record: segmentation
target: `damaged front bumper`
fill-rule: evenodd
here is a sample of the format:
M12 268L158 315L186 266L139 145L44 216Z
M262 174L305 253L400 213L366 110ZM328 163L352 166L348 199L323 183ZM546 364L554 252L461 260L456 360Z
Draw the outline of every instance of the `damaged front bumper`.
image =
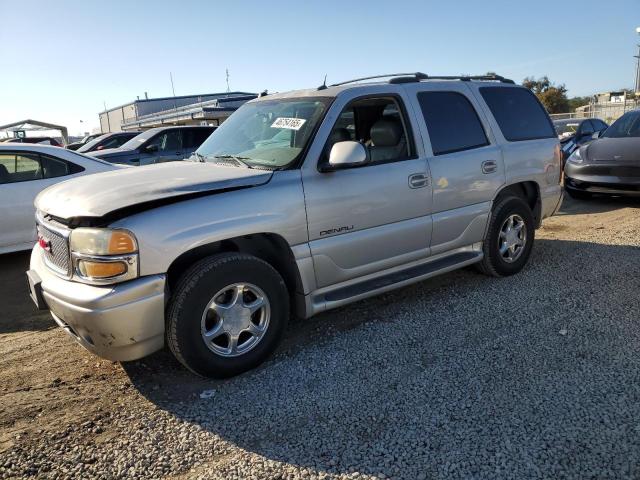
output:
M32 251L30 269L27 273L32 297L39 308L49 309L56 323L86 349L103 358L115 361L127 361L144 357L162 348L164 341L165 275L147 276L115 285L101 286L88 285L63 279L50 271L45 265L41 248L37 244Z

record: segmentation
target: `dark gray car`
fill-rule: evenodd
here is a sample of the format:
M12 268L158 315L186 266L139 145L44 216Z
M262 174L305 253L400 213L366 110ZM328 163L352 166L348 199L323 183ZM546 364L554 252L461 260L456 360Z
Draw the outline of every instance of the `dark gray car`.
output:
M137 131L130 132L118 132L108 133L95 138L76 150L79 153L87 153L99 150L111 149L120 147L128 141L137 136L143 132Z
M565 170L565 187L568 194L575 198L589 198L594 194L633 195L640 195L640 110L634 110L625 114L617 120L596 140L585 146L580 147L568 159Z
M209 136L217 128L212 126L173 126L155 128L145 131L124 144L120 148L99 150L88 154L115 164L144 165L182 160L189 157Z

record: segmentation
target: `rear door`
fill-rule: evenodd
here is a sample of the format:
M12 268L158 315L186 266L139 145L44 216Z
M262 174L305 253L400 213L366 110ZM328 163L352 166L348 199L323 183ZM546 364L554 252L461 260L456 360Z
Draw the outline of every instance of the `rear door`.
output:
M26 151L14 152L6 152L2 151L0 157L0 249L32 242L36 240L34 199L38 193L47 187L62 180L66 176L83 171L82 167L63 160Z
M432 208L433 230L431 244L432 255L464 247L483 240L486 223L494 196L505 181L505 171L501 150L475 97L464 82L431 83L406 84L407 91L416 100L423 136L429 139L430 148L428 162L433 184L433 204Z

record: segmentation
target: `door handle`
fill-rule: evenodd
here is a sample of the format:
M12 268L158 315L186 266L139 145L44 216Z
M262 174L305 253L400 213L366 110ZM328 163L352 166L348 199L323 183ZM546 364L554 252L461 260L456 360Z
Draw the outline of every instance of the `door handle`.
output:
M424 187L429 184L429 178L427 174L423 173L413 173L408 178L408 184L410 188L415 189Z
M493 173L497 171L497 164L495 161L491 160L487 160L487 161L482 162L481 167L482 167L482 171L484 174L488 174Z

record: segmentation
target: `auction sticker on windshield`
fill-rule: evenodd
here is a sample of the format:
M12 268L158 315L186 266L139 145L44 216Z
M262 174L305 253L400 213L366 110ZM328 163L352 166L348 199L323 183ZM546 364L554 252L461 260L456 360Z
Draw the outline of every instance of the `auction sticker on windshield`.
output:
M271 128L279 128L284 129L299 130L303 126L307 119L297 118L278 117L271 126Z

